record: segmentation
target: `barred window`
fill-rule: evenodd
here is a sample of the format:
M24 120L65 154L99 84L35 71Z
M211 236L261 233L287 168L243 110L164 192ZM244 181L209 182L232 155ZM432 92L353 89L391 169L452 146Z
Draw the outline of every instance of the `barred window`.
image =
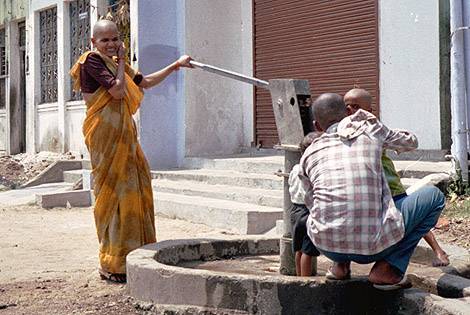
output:
M0 29L0 109L4 109L6 106L6 78L8 74L8 66L6 52L6 40L5 35L6 37L5 29Z
M71 53L70 66L71 68L81 54L90 49L90 0L77 0L70 3L69 11L70 19L70 40L71 44L70 49ZM78 92L71 91L71 100L77 100L81 99L81 94Z
M57 102L57 92L58 88L57 81L57 10L55 7L40 12L40 28L39 32L40 38L40 59L41 91L41 103Z

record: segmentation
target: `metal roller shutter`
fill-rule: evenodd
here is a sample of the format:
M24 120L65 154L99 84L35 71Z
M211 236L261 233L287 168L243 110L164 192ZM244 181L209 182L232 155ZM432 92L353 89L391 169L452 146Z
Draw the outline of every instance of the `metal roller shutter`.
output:
M378 69L378 5L376 0L253 0L254 16L254 69L255 77L266 80L277 78L309 79L313 98L324 92L344 93L355 86L366 89L372 94L374 114L379 114L378 100L379 96ZM256 143L264 147L272 147L278 140L270 96L264 89L255 88L255 121Z

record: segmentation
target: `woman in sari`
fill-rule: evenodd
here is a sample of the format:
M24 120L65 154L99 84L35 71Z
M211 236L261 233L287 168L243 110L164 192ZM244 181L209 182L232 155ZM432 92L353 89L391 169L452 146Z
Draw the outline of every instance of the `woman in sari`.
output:
M90 154L94 184L95 203L94 214L100 249L99 255L100 267L99 271L102 278L116 282L126 282L126 257L129 252L146 244L156 242L153 201L149 166L138 142L136 128L132 116L137 110L143 97L142 88L149 88L155 86L180 67L190 67L190 56L182 56L175 62L157 72L145 76L131 68L125 61L125 48L120 39L118 30L115 24L108 20L100 20L94 25L92 43L96 49L85 53L80 57L70 72L74 80L74 90L81 90L82 94L87 106L86 118L83 124L83 131L86 145Z

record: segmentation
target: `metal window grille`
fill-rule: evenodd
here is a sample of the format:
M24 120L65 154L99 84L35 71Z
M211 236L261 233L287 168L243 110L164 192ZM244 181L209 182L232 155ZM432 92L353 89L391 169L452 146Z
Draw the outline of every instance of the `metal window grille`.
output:
M57 81L57 10L56 7L40 12L40 64L41 86L41 103L57 102L57 92L58 88Z
M71 54L71 62L70 66L72 67L81 54L90 49L90 0L78 0L70 3L69 11L70 19L70 40L71 44L70 48ZM77 92L71 91L71 100L78 100L82 98L81 93Z
M5 29L1 29L0 32L0 109L4 109L6 106L6 78L8 74L8 66L6 56L6 46Z

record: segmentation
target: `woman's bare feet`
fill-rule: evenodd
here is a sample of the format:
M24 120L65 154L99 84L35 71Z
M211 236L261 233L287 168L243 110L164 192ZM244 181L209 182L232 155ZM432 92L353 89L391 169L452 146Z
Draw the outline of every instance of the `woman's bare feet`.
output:
M434 258L431 265L435 267L446 266L450 264L449 258L446 252L442 251L436 251L435 253L436 257Z
M395 284L401 281L403 277L399 274L397 270L387 262L383 260L376 262L372 268L369 274L369 281L374 284Z
M126 283L127 280L126 275L127 274L110 273L105 271L101 269L99 269L99 273L102 280L105 280L117 283Z

